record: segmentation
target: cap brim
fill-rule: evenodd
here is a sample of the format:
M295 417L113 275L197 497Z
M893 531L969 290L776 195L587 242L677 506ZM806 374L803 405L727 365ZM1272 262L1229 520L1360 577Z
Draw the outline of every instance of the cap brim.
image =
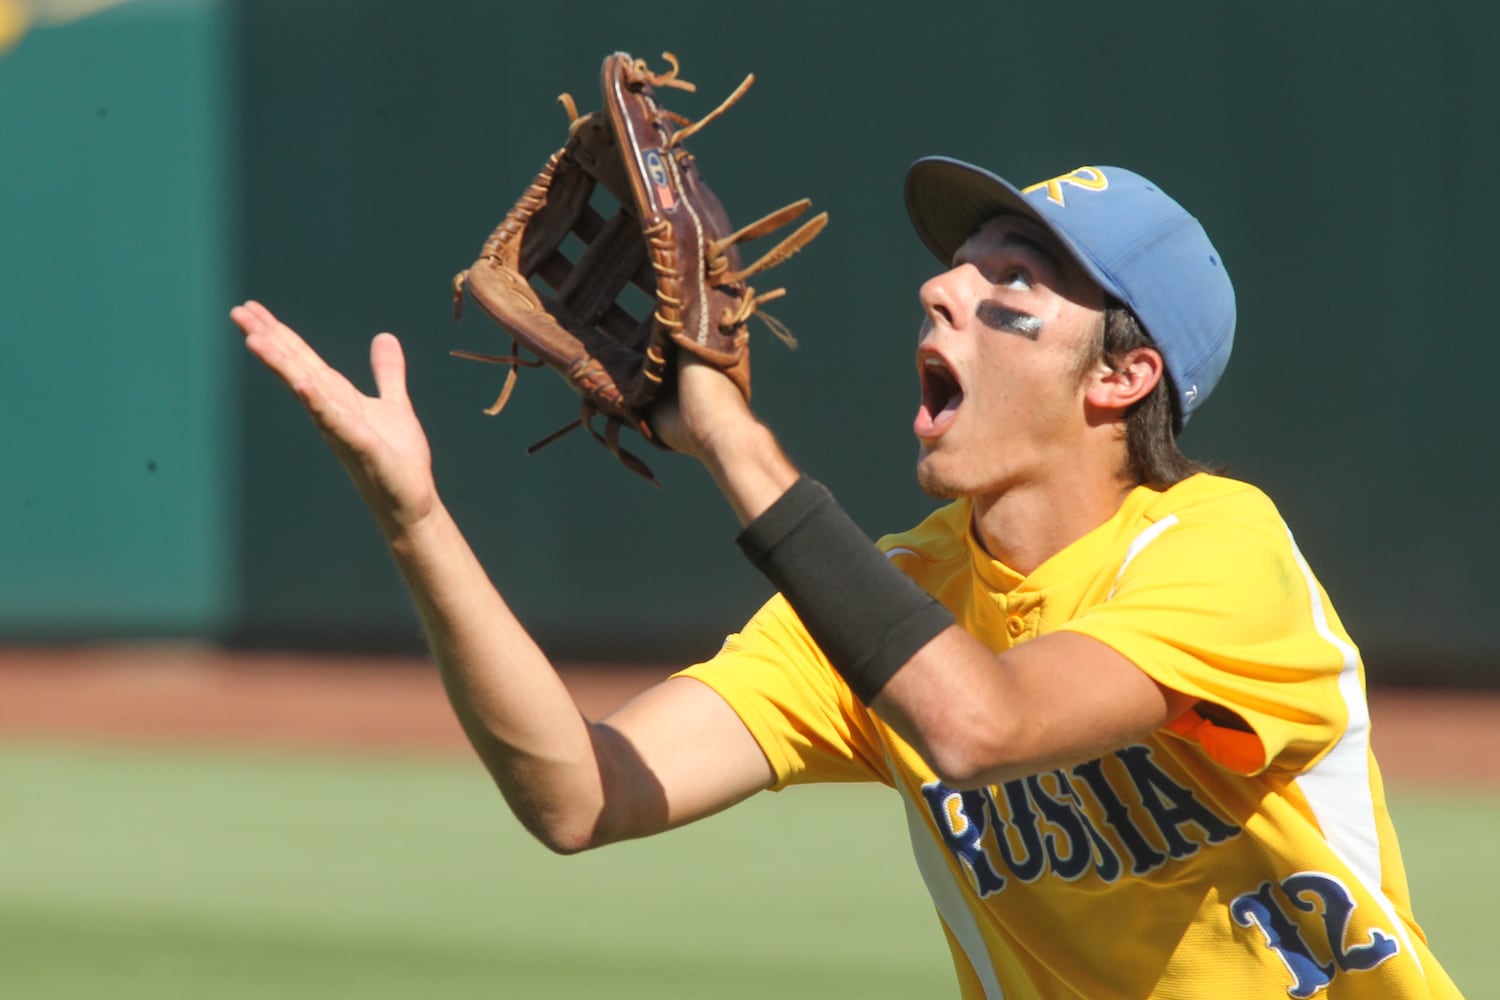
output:
M1129 302L1116 280L1079 247L1073 236L1037 210L1014 185L979 167L948 157L927 157L914 162L906 174L905 193L908 214L918 235L944 266L951 266L957 249L984 223L1000 215L1018 215L1034 221L1052 234L1088 276L1110 295Z
M905 181L905 200L911 222L922 241L944 265L951 265L956 250L985 222L999 215L1018 214L1035 220L1052 229L1027 203L1019 190L1001 178L978 167L948 157L927 157L917 160L908 170Z

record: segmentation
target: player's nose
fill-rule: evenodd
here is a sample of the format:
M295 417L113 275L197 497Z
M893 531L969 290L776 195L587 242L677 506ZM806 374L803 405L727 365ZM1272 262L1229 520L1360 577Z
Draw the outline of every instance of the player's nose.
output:
M919 288L919 300L924 311L923 333L933 326L959 327L966 311L963 307L964 293L963 271L970 265L960 265L930 278Z

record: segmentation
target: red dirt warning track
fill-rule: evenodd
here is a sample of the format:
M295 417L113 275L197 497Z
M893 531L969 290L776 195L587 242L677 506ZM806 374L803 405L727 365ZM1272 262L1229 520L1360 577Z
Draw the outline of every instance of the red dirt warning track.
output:
M227 652L195 646L128 645L58 649L0 649L0 738L63 738L90 742L187 743L397 752L469 753L467 744L449 708L434 669L421 659ZM1373 741L1384 773L1390 780L1432 783L1500 783L1500 692L1454 692L1378 689L1370 693ZM598 664L566 666L560 672L586 715L597 718L669 673L670 668Z

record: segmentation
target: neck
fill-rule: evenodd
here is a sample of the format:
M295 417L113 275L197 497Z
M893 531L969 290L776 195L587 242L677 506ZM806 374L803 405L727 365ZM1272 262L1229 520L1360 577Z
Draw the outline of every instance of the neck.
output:
M1114 516L1136 484L1119 477L1090 477L1065 474L1055 481L1029 483L998 492L973 497L972 530L987 553L1021 575L1029 575L1054 555Z

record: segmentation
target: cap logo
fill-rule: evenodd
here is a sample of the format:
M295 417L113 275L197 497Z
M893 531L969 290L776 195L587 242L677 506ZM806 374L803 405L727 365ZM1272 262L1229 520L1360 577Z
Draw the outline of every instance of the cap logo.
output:
M1047 199L1061 207L1066 207L1063 185L1071 185L1090 191L1102 191L1108 188L1108 179L1098 167L1080 167L1066 174L1027 187L1022 190L1022 195L1028 195L1032 192L1045 189Z

